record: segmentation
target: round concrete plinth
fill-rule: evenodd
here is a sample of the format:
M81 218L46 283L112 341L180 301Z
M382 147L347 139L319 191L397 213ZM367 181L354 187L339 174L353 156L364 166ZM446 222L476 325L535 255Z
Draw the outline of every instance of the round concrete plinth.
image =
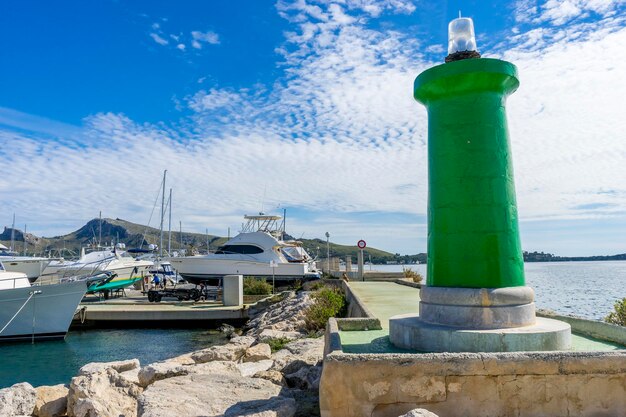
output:
M423 322L432 324L480 330L514 328L535 324L535 315L534 292L531 287L478 288L439 287L423 286L420 292L420 317Z
M414 314L393 316L389 322L389 334L390 340L396 347L423 352L501 352L569 350L571 346L571 328L569 324L555 320L537 317L534 325L514 328L481 330L471 330L431 324L420 320L419 316Z

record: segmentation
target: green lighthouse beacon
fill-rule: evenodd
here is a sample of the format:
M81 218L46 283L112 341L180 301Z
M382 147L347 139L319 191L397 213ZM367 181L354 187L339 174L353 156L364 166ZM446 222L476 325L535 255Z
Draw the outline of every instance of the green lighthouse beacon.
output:
M518 220L511 152L506 116L506 98L518 88L517 68L511 63L496 59L481 58L477 50L472 18L460 18L450 21L448 55L443 64L430 68L418 75L414 84L414 99L426 106L428 113L428 232L427 285L420 290L420 315L394 316L390 321L390 340L398 347L423 351L487 351L554 350L570 347L570 327L565 323L535 317L534 291L525 285L523 262L518 226Z
M495 59L481 59L476 49L472 19L459 17L449 24L449 54L445 64L431 68L418 75L414 85L414 98L428 108L428 152L429 174L428 229L428 285L440 287L495 288L524 286L523 260L519 236L512 162L505 108L506 98L519 87L516 67L511 63Z

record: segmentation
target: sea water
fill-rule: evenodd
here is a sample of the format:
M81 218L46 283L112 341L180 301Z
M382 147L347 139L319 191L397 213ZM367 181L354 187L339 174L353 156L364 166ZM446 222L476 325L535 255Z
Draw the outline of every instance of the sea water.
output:
M572 315L594 320L601 320L613 310L615 302L626 297L626 261L599 261L591 262L582 261L578 262L530 262L524 264L526 284L534 289L536 306L540 309L549 309L561 314ZM403 265L373 265L372 270L395 272L402 272ZM426 277L426 265L405 265ZM369 271L369 266L365 266L365 270Z
M193 351L209 347L216 344L226 343L226 335L214 330L178 329L92 329L76 331L71 329L64 341L55 341L31 343L0 344L0 389L21 382L28 382L34 386L44 385L67 384L83 365L92 362L105 362L138 358L142 366Z

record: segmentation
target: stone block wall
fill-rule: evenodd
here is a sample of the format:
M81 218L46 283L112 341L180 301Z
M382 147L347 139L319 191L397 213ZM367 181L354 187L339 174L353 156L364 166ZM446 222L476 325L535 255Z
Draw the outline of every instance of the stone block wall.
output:
M626 416L626 351L598 352L537 352L489 353L378 354L343 354L336 321L331 319L327 331L326 353L320 387L320 405L322 417L396 417L415 408L423 408L442 416L486 417L603 416Z

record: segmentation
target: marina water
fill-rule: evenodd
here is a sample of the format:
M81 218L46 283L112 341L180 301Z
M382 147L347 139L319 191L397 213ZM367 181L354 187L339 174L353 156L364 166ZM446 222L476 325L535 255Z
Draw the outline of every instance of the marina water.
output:
M601 320L613 310L615 302L626 297L626 261L598 261L592 262L579 261L575 262L529 262L524 264L526 283L534 289L536 306L540 309L549 309L561 314L572 315L594 320ZM403 265L374 265L371 269L392 272L402 272ZM422 265L409 265L410 268L420 273L426 278L426 264ZM369 271L369 265L364 269Z
M223 333L213 330L181 329L92 329L88 330L71 330L64 341L41 342L33 344L28 343L0 344L0 389L19 382L29 382L32 386L62 384L69 384L72 377L76 376L80 367L91 362L102 362L124 360L136 358L144 365L215 345L225 343L226 337Z

